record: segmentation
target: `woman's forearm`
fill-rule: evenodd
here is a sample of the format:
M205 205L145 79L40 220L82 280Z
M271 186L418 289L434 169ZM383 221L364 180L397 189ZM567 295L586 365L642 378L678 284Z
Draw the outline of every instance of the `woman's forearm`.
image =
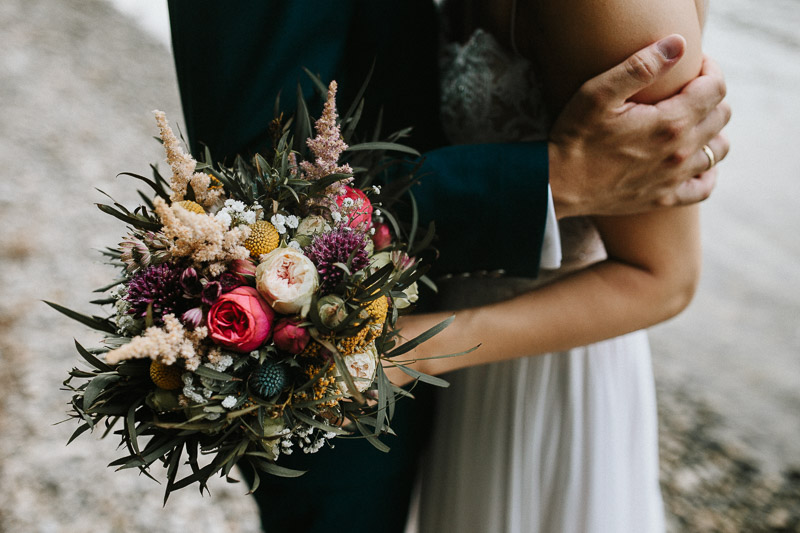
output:
M436 375L471 366L564 350L617 336L650 326L674 316L688 304L693 291L693 284L690 280L681 288L664 283L658 274L639 267L612 260L608 260L507 301L456 312L456 320L442 332L410 353L404 360L419 360L412 366L423 372ZM441 312L404 318L402 325L404 338L411 339L453 313ZM454 358L424 359L433 356L467 350L476 346L476 351Z

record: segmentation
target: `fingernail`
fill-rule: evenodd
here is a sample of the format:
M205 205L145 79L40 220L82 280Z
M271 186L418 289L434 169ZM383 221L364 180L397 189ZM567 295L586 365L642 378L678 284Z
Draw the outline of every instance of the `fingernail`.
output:
M682 53L684 42L680 36L676 35L671 35L659 41L656 46L665 59L672 60L678 57Z

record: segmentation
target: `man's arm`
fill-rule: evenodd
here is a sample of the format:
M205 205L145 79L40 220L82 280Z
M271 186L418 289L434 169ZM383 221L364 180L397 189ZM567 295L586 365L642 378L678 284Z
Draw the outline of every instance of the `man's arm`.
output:
M675 62L651 46L619 66L586 83L557 120L549 145L539 143L449 147L427 152L426 170L432 170L418 196L428 215L436 219L442 241L448 245L439 266L445 271L504 269L513 274L536 275L545 214L548 168L558 216L643 212L656 206L699 201L710 193L714 172L701 174L705 157L699 147L709 143L719 161L727 151L727 142L718 135L730 112L722 100L724 81L712 64L677 96L651 107L625 103L627 96L660 78ZM287 101L304 65L326 77L351 76L347 86L357 87L363 81L349 63L371 63L371 50L381 50L367 100L386 104L385 122L394 127L413 125L421 137L416 145L424 149L444 145L438 130L436 72L435 22L429 2L337 2L335 6L305 2L245 2L230 6L207 0L170 0L175 58L188 132L194 151L202 143L209 145L217 158L257 149L271 117L272 100L281 88ZM407 19L416 20L414 46L409 48L408 39L396 39L398 32L408 31ZM522 214L515 227L501 222L502 215ZM634 65L651 65L650 77L643 77ZM355 44L347 34L361 36Z
M708 169L709 160L701 147L708 145L718 162L728 154L729 142L721 131L730 118L730 108L724 100L725 86L722 74L714 62L705 57L700 76L686 85L677 95L652 105L628 101L632 96L666 77L683 55L685 42L673 35L643 49L608 71L586 82L567 104L556 121L550 137L550 181L559 218L577 215L620 215L646 212L657 208L692 204L707 198L715 184L716 168Z

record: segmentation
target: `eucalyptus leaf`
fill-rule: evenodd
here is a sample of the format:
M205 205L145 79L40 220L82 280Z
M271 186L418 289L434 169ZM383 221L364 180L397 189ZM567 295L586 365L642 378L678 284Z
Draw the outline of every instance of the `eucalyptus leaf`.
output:
M205 365L200 365L198 368L194 370L194 373L202 377L222 381L230 381L234 379L231 375L221 372L215 370Z
M91 354L76 340L73 341L79 354L91 365L97 369L105 372L109 372L113 371L113 368Z
M384 142L377 141L379 142L370 142L358 144L349 147L347 151L351 152L369 150L386 150L409 154L416 156L422 155L416 150L410 147L396 143Z
M421 381L432 385L441 387L445 388L449 387L449 382L441 378L436 377L425 374L416 370L403 365L398 365L398 368L410 376Z
M288 478L293 478L298 477L306 473L308 471L287 468L267 461L260 460L255 462L259 469L265 472L276 476Z
M451 316L414 338L401 345L385 356L388 358L392 358L407 352L415 348L442 331L452 323L455 318L455 314Z
M116 374L110 373L108 374L102 374L91 380L87 386L83 397L84 407L87 411L91 411L93 405L97 398L107 386L118 381L122 378Z
M116 333L116 329L108 319L96 316L87 316L55 303L47 301L43 301L47 305L70 318L86 325L93 329L113 334Z

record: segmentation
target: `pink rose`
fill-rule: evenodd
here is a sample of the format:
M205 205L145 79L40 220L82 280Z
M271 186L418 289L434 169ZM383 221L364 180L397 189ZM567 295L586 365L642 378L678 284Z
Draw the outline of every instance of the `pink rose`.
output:
M388 225L381 223L374 225L375 231L373 235L372 234L372 239L374 246L375 251L379 251L384 249L391 244L391 233Z
M210 338L219 344L240 352L248 352L254 350L263 344L269 336L275 317L275 313L267 304L255 288L245 286L241 286L220 296L208 312L207 321Z
M346 192L336 198L337 205L340 207L341 213L346 218L347 224L350 228L357 229L364 231L368 230L372 224L372 219L373 209L370 201L363 191L347 186L343 186Z
M310 340L310 335L306 328L298 325L302 322L296 319L283 318L276 323L273 334L273 343L280 349L292 354L299 354L305 349Z

